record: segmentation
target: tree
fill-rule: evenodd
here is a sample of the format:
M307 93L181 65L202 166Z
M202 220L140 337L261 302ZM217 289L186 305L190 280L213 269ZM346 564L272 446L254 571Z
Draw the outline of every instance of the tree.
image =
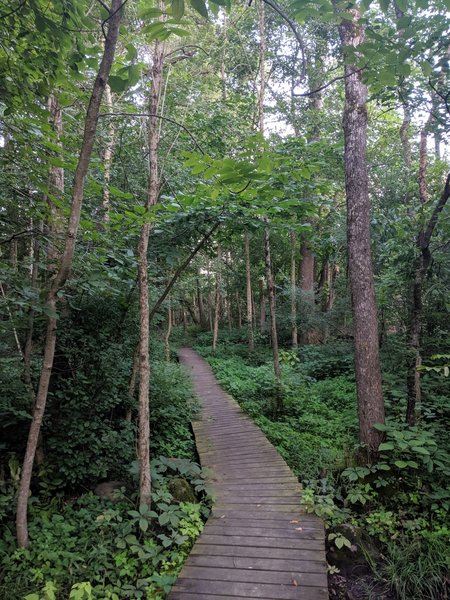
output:
M118 36L122 5L121 0L112 0L108 21L108 28L102 60L94 83L85 120L84 133L73 185L71 208L67 230L64 250L58 270L51 284L47 296L47 308L50 314L47 321L47 329L42 369L22 468L18 497L16 522L18 543L19 547L26 547L28 543L27 508L31 478L35 455L46 404L55 351L57 323L57 309L58 295L70 275L80 219L85 180L87 173L94 143L98 117L102 97L113 62Z
M347 233L348 265L352 304L355 357L355 368L357 388L360 442L364 445L368 460L373 460L377 453L382 434L374 425L384 423L385 418L378 344L378 329L371 252L370 217L370 207L366 151L367 139L367 89L362 80L362 72L353 64L345 64L345 104L343 120L345 143L345 179L347 206ZM346 12L339 27L344 54L350 49L356 48L364 41L364 31L360 19L359 7L354 7Z

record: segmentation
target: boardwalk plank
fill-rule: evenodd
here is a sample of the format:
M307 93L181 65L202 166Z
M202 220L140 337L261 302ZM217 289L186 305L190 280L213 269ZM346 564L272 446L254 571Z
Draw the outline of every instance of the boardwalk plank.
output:
M249 598L261 600L328 600L323 524L317 517L306 513L301 503L301 486L281 456L251 419L244 414L235 400L221 389L207 363L191 349L181 349L179 353L181 361L190 368L196 392L202 406L202 414L192 423L201 462L213 487L215 504L203 532L193 548L169 597L170 600L242 600Z

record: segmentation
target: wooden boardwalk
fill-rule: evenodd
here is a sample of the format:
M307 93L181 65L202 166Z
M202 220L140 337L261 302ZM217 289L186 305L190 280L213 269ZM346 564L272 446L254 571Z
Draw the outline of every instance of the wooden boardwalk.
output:
M262 600L326 600L328 596L323 523L317 518L302 511L300 485L284 461L260 430L241 410L236 402L220 388L208 364L192 349L184 348L179 351L180 360L191 369L196 392L201 402L201 420L193 423L197 446L202 466L208 470L214 490L213 511L191 552L170 595L170 600L240 600L251 598Z

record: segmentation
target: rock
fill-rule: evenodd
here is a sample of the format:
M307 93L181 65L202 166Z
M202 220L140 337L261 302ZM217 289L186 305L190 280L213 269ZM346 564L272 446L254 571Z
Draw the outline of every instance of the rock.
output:
M124 481L110 481L100 483L95 487L94 492L99 497L107 499L111 501L116 501L118 500L116 492L126 485Z
M189 483L189 482L182 478L175 478L170 480L168 487L169 491L172 495L174 499L179 502L188 502L195 503L196 499L195 494L193 488Z

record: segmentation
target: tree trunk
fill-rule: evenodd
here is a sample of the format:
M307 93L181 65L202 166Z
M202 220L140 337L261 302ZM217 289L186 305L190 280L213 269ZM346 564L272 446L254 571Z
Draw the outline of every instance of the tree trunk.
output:
M283 408L281 390L281 370L279 358L278 337L277 333L276 310L275 288L273 278L270 245L270 234L267 225L264 231L264 247L266 274L271 328L271 335L273 362L274 371L277 387L275 413L276 417L281 413Z
M264 288L264 281L261 277L259 281L260 293L260 327L261 333L265 333L266 329L266 304Z
M172 312L170 300L170 296L168 300L167 321L167 328L164 340L165 342L165 358L167 362L170 362L170 338L172 331L172 326L173 322L172 317Z
M47 267L51 273L57 270L61 255L59 247L65 226L65 222L62 207L57 204L63 200L64 192L64 168L59 166L51 166L49 174L49 192L47 199L50 214L47 226L48 231L47 235L48 239L47 258L48 263ZM57 145L62 148L61 141L63 134L63 130L62 111L57 98L52 94L48 101L48 107L51 117L51 125L56 135ZM52 197L56 197L57 203L55 203Z
M148 249L151 224L146 222L142 227L138 247L139 312L140 318L139 353L140 357L139 366L139 421L138 452L140 472L139 495L141 504L151 505L150 444L150 417L149 400L150 388L149 323L148 256ZM159 123L157 117L159 109L163 84L164 44L158 39L155 43L152 57L153 61L151 72L151 85L149 107L148 136L149 168L148 189L145 207L147 211L157 202L159 193L158 153L159 143Z
M343 122L345 142L345 177L347 204L347 226L348 264L352 303L355 353L355 366L358 404L360 441L365 447L368 461L371 462L377 455L378 447L383 435L372 426L377 423L384 423L385 418L379 357L377 316L372 266L370 228L370 207L366 151L367 135L367 87L363 84L361 71L354 65L348 63L345 67L345 104ZM342 19L339 29L344 51L349 48L353 49L362 43L364 36L363 29L359 22L360 15L357 7L346 11L346 18Z
M298 345L297 322L297 318L296 275L296 236L294 231L290 231L291 253L291 267L290 276L291 298L291 331L292 347L296 349Z
M412 290L410 321L408 336L408 343L411 355L411 359L407 379L408 399L407 403L406 422L411 426L415 424L417 416L417 410L420 405L421 397L421 383L418 368L421 364L421 339L423 304L422 295L425 278L430 265L432 256L429 248L430 242L440 214L445 206L450 196L450 174L448 174L443 192L434 209L433 213L426 226L422 229L417 237L416 244L420 251L420 255L416 262ZM426 186L426 173L422 173L422 185ZM421 192L421 197L428 197L426 189ZM426 165L426 161L420 160L421 166ZM426 149L426 138L424 148Z
M214 311L213 338L212 343L212 351L215 352L217 347L218 334L219 326L221 297L220 293L221 281L221 249L219 244L217 251L217 258L216 277L215 288Z
M248 231L246 230L244 234L244 250L245 256L246 278L246 318L248 333L248 347L250 352L254 352L254 341L253 318L252 288L251 279L250 250L250 244Z
M115 130L114 128L113 119L110 119L108 130L108 137L104 153L104 170L103 193L102 205L103 213L103 222L108 223L110 219L110 191L111 169L114 145ZM105 99L107 108L109 113L113 113L113 105L111 89L109 85L106 85L105 92Z
M71 207L64 250L59 269L50 287L47 298L47 307L51 316L48 317L43 364L24 458L18 495L16 522L18 545L25 548L28 544L27 505L33 466L41 425L44 415L55 351L57 319L56 314L58 291L64 286L71 271L80 217L84 191L84 186L94 143L100 105L103 93L110 71L114 57L121 17L121 0L111 0L111 17L108 22L108 28L102 60L94 84L85 120L84 133L78 162L74 177Z
M238 292L236 292L236 303L237 307L238 323L238 328L241 329L242 327L242 313L241 306L240 297Z
M301 296L305 318L304 330L301 335L301 340L303 344L313 344L317 337L315 333L307 323L308 318L314 309L314 281L315 257L310 247L310 243L306 236L302 236L301 241L301 260L299 270L299 285L301 292Z
M259 130L262 135L264 134L265 124L264 102L265 98L266 77L265 70L266 48L265 19L265 7L264 0L260 0L258 4L258 15L259 19L258 23L259 35L259 59L260 63L259 68L260 82L258 102L258 112Z
M196 279L197 295L197 300L199 315L199 321L202 328L205 329L207 328L207 317L206 319L204 304L201 290L199 278Z

